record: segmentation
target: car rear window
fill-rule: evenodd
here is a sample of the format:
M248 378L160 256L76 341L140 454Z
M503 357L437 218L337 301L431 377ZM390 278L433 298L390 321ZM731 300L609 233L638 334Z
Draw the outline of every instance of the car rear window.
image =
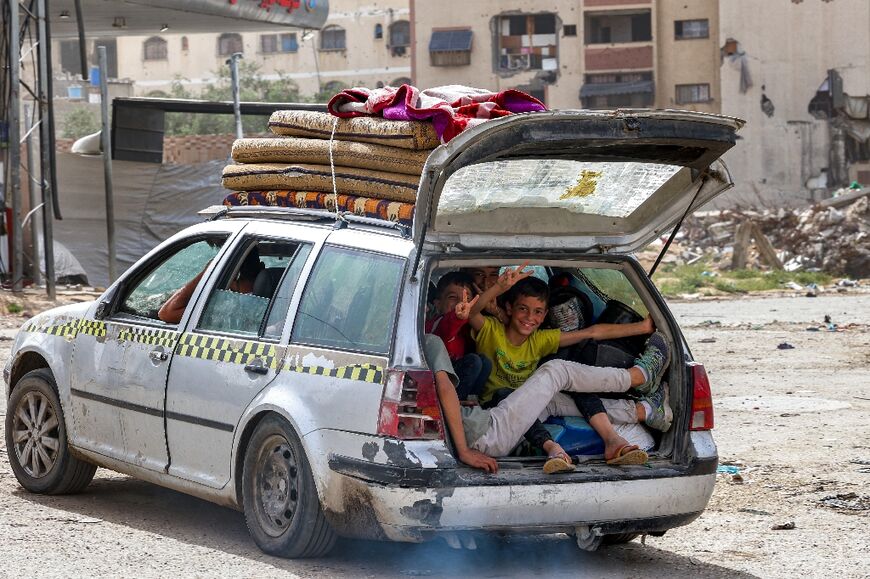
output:
M304 291L291 341L297 343L364 352L384 354L389 352L393 325L404 266L404 260L397 257L326 245L319 257Z

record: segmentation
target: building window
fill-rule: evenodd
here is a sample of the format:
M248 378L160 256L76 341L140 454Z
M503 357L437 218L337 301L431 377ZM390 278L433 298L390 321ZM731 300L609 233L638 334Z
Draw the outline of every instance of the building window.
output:
M346 50L346 30L337 26L330 26L323 29L320 34L320 51L333 51Z
M379 23L375 25L374 32L374 38L377 39L382 39L383 37L383 28L382 24Z
M652 40L651 11L647 10L636 13L628 13L588 14L585 18L585 44L593 44L625 43L636 42L647 42Z
M283 34L266 34L260 36L260 46L262 54L287 53L298 52L298 42L296 33L285 33Z
M563 29L563 36L568 37L577 37L577 25L564 25L562 31Z
M189 41L187 36L182 36L180 40L181 42L181 50L184 51L188 51L189 49Z
M558 70L558 48L556 32L556 15L551 13L543 13L532 15L511 15L497 16L496 37L499 57L498 66L499 71L540 70L554 71Z
M472 29L460 29L456 30L433 30L429 43L430 61L431 66L463 66L470 65L471 60L472 34Z
M223 33L218 38L218 54L221 56L229 56L238 52L243 52L243 43L241 35L234 33Z
M674 22L675 30L675 39L678 40L702 38L709 38L709 21L706 19L698 19L694 20L679 20Z
M692 84L676 85L676 104L702 103L710 102L710 84Z
M167 60L167 42L162 38L154 36L147 39L144 43L144 60L148 61Z
M389 30L389 46L392 56L404 56L410 45L410 23L407 21L397 21L390 25Z
M653 73L649 71L644 72L592 74L586 75L584 84L580 92L580 97L584 107L592 109L635 108L647 108L653 105L654 93Z

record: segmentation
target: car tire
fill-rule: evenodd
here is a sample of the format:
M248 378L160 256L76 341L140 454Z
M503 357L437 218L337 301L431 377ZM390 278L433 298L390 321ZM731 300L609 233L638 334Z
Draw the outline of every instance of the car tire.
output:
M602 543L606 545L615 545L628 543L638 537L640 535L637 533L620 533L616 534L608 534L603 537Z
M69 449L65 419L52 374L47 368L32 371L23 376L15 386L8 401L5 422L5 436L7 452L12 469L21 486L31 492L41 494L70 494L82 491L93 480L97 466L73 457Z
M270 414L257 425L248 444L244 458L242 488L242 497L246 523L250 533L261 550L272 555L288 558L304 558L324 556L334 547L337 536L323 514L309 463L300 440L289 423L277 414Z

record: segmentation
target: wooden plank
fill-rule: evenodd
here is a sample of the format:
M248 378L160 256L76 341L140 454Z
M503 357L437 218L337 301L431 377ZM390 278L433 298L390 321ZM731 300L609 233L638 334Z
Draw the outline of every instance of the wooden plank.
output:
M845 206L865 196L870 195L870 187L865 187L865 188L849 193L821 201L819 205L826 208L831 207L837 208Z
M748 250L750 244L752 231L752 226L751 222L741 222L737 227L735 234L735 240L733 250L731 269L743 269L746 267Z
M761 260L769 266L775 269L782 270L784 266L778 257L774 248L766 236L761 230L757 223L753 222L748 222L752 229L752 237L754 238L755 246L759 253Z

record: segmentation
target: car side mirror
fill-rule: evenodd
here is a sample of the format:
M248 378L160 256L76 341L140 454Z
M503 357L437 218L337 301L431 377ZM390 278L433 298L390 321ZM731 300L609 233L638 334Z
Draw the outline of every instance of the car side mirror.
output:
M98 305L95 311L94 318L97 320L104 320L111 312L112 306L118 293L118 286L115 286L104 295Z

